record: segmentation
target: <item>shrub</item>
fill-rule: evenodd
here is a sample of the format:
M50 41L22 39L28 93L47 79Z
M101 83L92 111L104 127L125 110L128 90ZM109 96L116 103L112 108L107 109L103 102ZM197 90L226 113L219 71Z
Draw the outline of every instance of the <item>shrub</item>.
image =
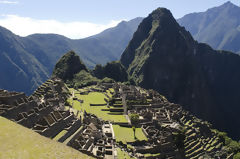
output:
M240 159L240 152L238 152L238 153L234 155L233 159Z
M130 114L130 119L132 124L135 125L138 123L139 119L139 115L137 114Z

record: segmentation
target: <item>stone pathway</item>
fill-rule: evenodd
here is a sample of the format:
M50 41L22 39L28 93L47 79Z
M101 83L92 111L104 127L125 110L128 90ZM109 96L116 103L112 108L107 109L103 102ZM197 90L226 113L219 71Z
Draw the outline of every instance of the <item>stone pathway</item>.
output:
M82 127L82 125L77 131L68 138L62 143L67 144L69 143L67 142L70 142L73 137L79 132L81 131Z

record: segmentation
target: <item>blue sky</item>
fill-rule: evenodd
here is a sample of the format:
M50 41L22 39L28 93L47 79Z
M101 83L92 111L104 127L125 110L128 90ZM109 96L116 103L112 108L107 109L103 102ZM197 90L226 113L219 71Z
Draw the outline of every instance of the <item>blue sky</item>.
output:
M186 14L194 12L200 12L227 2L227 0L161 0L90 0L39 0L41 1L33 0L0 0L0 25L9 29L13 32L19 35L24 36L35 33L55 33L64 35L71 38L83 38L98 33L107 28L112 27L122 20L129 20L138 17L145 17L153 10L159 7L165 7L171 10L175 18L179 18ZM231 0L231 2L239 6L240 6L240 0Z

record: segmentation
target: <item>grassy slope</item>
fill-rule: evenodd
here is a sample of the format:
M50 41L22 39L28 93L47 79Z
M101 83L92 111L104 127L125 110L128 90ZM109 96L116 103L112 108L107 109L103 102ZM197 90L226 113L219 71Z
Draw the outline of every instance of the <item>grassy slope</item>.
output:
M44 137L32 131L2 117L0 117L0 159L58 159L62 158L67 159L73 159L92 158L62 144Z

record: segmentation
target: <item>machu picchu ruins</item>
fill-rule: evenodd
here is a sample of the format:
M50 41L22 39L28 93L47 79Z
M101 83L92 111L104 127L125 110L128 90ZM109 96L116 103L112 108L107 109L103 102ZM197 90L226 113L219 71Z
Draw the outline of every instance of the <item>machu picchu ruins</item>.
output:
M0 90L0 115L6 118L24 126L44 136L65 144L83 153L93 157L112 159L129 157L136 158L182 159L213 158L232 158L235 153L230 153L224 146L224 142L217 130L213 129L211 124L194 116L189 112L184 110L179 104L170 103L165 97L153 90L148 90L135 86L118 83L101 83L76 89L74 88L68 88L59 78L52 78L39 87L31 96L27 96L23 93L13 92L9 92L5 90ZM126 136L130 135L129 139L122 140L122 135ZM134 120L133 116L137 117Z
M162 159L240 159L240 122L239 118L240 110L240 73L238 65L240 65L240 1L234 0L213 0L208 2L198 1L99 1L44 1L0 0L1 13L0 20L0 148L0 159Z

